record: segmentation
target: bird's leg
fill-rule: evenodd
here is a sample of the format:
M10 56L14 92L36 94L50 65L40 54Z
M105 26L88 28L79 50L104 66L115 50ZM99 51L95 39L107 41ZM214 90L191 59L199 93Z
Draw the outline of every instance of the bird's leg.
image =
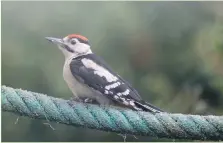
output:
M97 102L97 100L90 98L85 98L87 97L83 98L82 99L84 103L96 104L100 104Z

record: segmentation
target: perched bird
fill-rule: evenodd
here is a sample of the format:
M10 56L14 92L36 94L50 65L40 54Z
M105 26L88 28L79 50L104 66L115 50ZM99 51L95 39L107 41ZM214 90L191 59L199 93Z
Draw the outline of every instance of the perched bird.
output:
M67 36L62 39L50 37L45 37L50 41L56 44L65 56L65 62L63 70L63 75L64 79L72 92L74 96L74 100L86 102L95 102L99 104L107 106L108 105L119 106L128 108L139 111L146 111L154 113L158 113L163 111L156 107L142 100L142 99L138 93L131 85L112 70L103 60L92 52L89 42L87 38L83 36L75 34L72 34Z

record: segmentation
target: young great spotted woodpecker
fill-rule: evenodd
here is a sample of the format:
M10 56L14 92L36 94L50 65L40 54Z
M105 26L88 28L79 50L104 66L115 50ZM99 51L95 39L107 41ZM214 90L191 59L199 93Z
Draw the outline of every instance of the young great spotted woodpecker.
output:
M88 102L88 101L95 102L99 104L107 106L107 105L111 105L124 107L139 111L146 111L154 113L164 112L163 111L152 105L142 100L142 99L136 90L126 81L117 74L99 57L92 52L89 42L87 38L83 36L75 34L71 34L62 39L49 37L45 38L56 44L65 56L65 62L63 70L63 75L64 79L72 92L74 96L74 99L83 101Z

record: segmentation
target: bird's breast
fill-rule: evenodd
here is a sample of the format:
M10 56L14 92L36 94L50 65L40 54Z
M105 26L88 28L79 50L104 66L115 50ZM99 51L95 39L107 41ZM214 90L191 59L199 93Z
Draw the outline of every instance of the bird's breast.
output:
M64 79L66 82L68 86L72 92L74 96L79 97L85 97L93 99L94 99L99 102L98 103L106 105L108 104L112 104L113 102L107 98L107 97L103 95L98 91L97 91L92 88L87 86L86 84L79 82L71 72L70 67L70 63L72 59L70 60L66 60L64 66L63 71L63 75Z
M63 70L63 75L64 79L66 82L68 86L74 95L75 96L91 96L92 94L92 93L91 89L87 88L85 84L84 86L84 84L79 82L73 75L71 72L70 67L69 61L65 62Z

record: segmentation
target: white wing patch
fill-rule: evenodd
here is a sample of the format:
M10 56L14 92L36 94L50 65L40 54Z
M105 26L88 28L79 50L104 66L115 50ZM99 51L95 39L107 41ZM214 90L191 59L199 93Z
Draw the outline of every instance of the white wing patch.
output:
M113 89L119 86L120 85L122 84L119 82L115 82L115 83L105 86L105 90L106 88L108 90Z
M123 95L128 95L130 92L128 88L126 91L121 94Z
M118 96L125 95L125 96L129 94L130 92L130 90L128 89L123 92L121 92L117 93Z
M129 102L124 98L119 98L121 99L123 104L128 106L129 104Z
M106 78L107 81L109 82L113 82L118 80L118 78L110 73L110 72L105 69L101 66L97 64L93 61L89 59L84 58L84 59L81 60L85 67L86 66L88 68L92 69L94 70L94 74L97 74L98 76Z
M119 98L116 94L114 97L115 99L119 99Z

